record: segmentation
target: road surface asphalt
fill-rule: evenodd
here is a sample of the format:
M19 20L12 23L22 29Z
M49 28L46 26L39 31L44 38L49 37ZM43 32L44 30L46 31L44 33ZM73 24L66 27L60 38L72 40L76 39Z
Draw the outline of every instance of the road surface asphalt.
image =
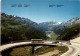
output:
M61 55L62 56L78 56L80 53L80 37L75 38L77 39L70 40L71 44L72 45L65 44L63 45L67 45L69 49L69 50ZM0 46L0 52L3 48L4 49L9 46L9 47L15 45L17 45L30 43L32 42L19 42L21 43L16 43L4 45ZM47 43L53 43L51 42L44 42Z
M80 37L75 38L77 39L70 40L71 44L72 45L67 45L69 49L68 51L61 55L62 56L76 56L80 55Z

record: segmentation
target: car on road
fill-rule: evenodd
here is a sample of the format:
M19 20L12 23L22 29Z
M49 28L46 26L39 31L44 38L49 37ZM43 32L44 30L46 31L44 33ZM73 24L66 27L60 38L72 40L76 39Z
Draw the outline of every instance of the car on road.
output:
M56 42L52 42L52 44L56 44L60 42L58 41L54 41Z
M70 44L72 43L68 42L65 44L72 45Z

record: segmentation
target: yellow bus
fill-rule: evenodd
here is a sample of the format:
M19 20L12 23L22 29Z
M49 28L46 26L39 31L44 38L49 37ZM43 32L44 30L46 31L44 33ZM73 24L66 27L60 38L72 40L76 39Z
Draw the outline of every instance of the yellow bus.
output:
M43 40L41 39L31 39L31 42L34 43L43 43Z

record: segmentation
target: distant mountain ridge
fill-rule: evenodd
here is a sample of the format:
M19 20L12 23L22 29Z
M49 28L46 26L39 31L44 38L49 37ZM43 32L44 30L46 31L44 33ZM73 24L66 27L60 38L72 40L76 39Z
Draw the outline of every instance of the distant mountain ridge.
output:
M55 28L59 28L57 27L61 28L65 28L70 27L78 23L80 23L80 17L74 17L74 18L69 20L66 22L60 22L52 21L39 23L39 26L43 27L46 31L55 30Z
M55 27L52 28L51 31L55 31L54 32L59 34L60 33L65 30L65 29L70 28L74 26L75 26L75 25L80 23L80 17L76 17L72 19L71 19L68 21L60 24Z
M53 21L49 21L47 22L43 22L39 24L43 24L54 25L58 25L62 23L54 21Z
M64 23L64 26L71 26L75 24L80 23L80 17L75 17L71 19Z
M43 27L45 30L45 31L49 30L53 27L54 27L58 25L62 23L61 22L51 21L47 21L49 22L45 22L39 23L39 26Z
M1 13L1 15L3 15L8 18L17 22L21 24L27 24L34 27L37 26L39 25L35 22L34 22L27 18L23 18L16 16L12 15L8 15L4 13Z
M74 18L66 22L69 23L75 23L73 22L77 23L80 23L80 17L74 17Z

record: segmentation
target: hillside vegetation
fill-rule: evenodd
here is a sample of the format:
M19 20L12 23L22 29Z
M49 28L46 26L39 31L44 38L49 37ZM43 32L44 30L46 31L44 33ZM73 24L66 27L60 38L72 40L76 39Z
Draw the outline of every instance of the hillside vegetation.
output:
M73 39L74 36L80 33L80 24L75 24L75 25L71 27L64 30L57 39L60 40L68 40Z
M38 25L37 27L37 23L31 21L31 20L23 18L17 17L18 16L15 17L11 15L8 15L4 13L2 13L1 16L1 43L4 44L2 43L7 43L13 41L25 40L36 39L36 38L39 39L46 39L46 35L43 30L44 29L41 29Z
M4 52L2 52L2 56L40 56L41 54L41 56L49 52L53 52L52 56L58 56L58 55L63 53L67 51L69 49L65 46L53 46L55 47L49 46L44 46L37 49L36 49L34 54L32 54L32 47L30 46L21 46L23 47L18 47L7 50ZM57 53L55 52L57 49ZM10 52L10 50L11 50L11 51Z

